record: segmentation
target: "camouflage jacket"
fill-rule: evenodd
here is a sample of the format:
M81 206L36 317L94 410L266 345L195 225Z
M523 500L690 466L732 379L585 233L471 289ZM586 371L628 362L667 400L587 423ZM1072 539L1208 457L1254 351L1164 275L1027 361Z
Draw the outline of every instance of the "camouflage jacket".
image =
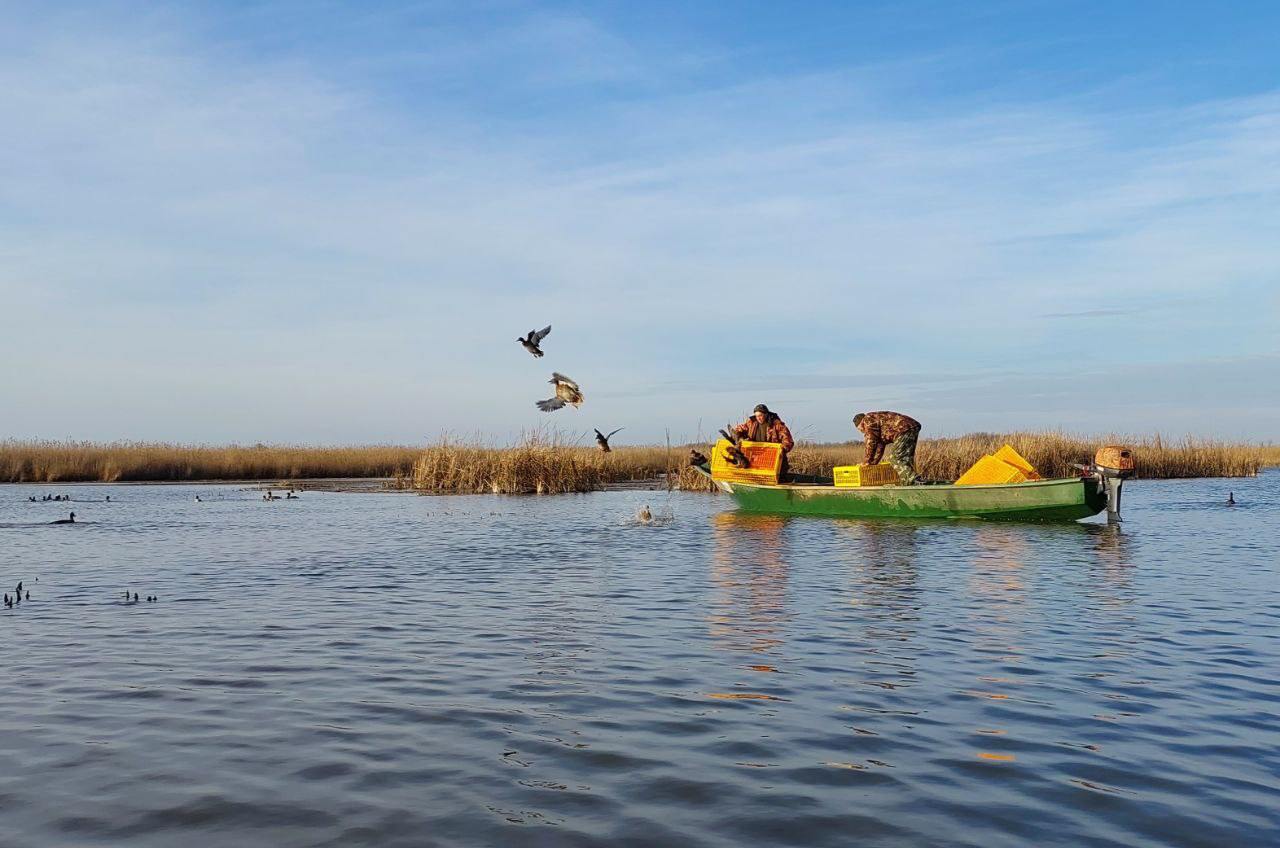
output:
M736 426L733 432L746 440L781 444L784 454L790 451L795 444L788 428L777 415L771 415L763 425L755 419L754 415L741 424Z
M885 446L906 433L917 433L921 426L916 420L903 414L889 411L866 412L858 427L865 437L865 445L864 464L874 464L880 461Z

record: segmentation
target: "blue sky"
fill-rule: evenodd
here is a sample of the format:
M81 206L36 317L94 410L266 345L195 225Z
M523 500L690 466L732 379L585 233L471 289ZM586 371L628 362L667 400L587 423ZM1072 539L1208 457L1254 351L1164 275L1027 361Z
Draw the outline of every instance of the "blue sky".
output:
M914 414L931 434L1030 428L1280 438L1280 4L1132 3L338 3L42 4L0 3L0 335L5 356L0 436L201 441L407 442L449 433L503 440L544 423L573 436L626 425L619 442L694 438L768 401L804 439L848 439L853 412L890 407ZM533 408L554 368L581 382L587 404L548 416ZM552 322L543 361L523 353L515 335Z

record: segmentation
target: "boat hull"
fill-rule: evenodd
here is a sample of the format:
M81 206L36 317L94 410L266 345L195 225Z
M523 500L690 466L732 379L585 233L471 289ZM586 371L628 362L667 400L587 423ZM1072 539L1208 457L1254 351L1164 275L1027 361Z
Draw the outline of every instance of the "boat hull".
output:
M815 485L764 485L716 480L716 486L734 498L740 508L748 511L846 517L889 518L971 518L1030 521L1072 521L1096 515L1107 508L1107 494L1095 480L1087 478L1065 478L1059 479L997 485L965 486L943 485L843 488Z

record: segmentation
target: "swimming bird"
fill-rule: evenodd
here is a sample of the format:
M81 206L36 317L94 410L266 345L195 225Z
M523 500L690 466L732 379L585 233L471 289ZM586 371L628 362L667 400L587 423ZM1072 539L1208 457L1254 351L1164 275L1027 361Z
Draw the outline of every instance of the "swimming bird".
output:
M600 430L595 429L595 435L596 441L602 452L612 452L608 440L615 434L625 428L618 428L606 435L602 434Z
M197 494L194 498L195 502L202 502L201 497Z
M29 601L31 599L29 590L28 590L25 595L25 599Z
M1236 505L1233 495L1233 492L1229 492L1228 498L1225 505L1232 506Z
M20 580L16 587L16 593L21 594L23 590L23 582Z
M13 606L13 602L7 594L3 594L3 603L6 608L10 608Z
M555 397L549 399L536 402L536 406L545 413L563 408L566 404L571 404L576 407L580 406L584 399L583 395L577 383L571 379L557 372L553 372L552 378L548 381L555 386Z
M540 358L545 355L539 346L540 341L548 335L551 330L551 326L549 325L541 330L530 330L526 337L518 338L517 341L529 352L536 358Z
M133 595L133 602L136 602L135 603L139 601L139 596L136 592Z
M652 515L647 504L646 503L637 514L638 520L646 524L652 522Z
M68 519L61 519L50 522L53 524L68 524L75 523L75 513L71 512Z

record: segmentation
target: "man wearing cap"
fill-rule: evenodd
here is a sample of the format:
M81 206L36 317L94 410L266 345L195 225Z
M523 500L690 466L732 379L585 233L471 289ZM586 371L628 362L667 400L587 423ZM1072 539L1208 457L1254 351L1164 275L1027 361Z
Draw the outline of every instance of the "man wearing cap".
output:
M749 441L777 443L782 445L782 458L780 476L787 472L787 455L794 446L794 441L786 424L764 404L757 404L752 415L743 423L734 427L734 434Z
M862 432L865 442L864 464L877 464L888 448L886 459L898 474L903 485L912 485L920 480L914 466L914 457L921 424L911 417L893 411L878 411L858 414L853 418L853 425Z

